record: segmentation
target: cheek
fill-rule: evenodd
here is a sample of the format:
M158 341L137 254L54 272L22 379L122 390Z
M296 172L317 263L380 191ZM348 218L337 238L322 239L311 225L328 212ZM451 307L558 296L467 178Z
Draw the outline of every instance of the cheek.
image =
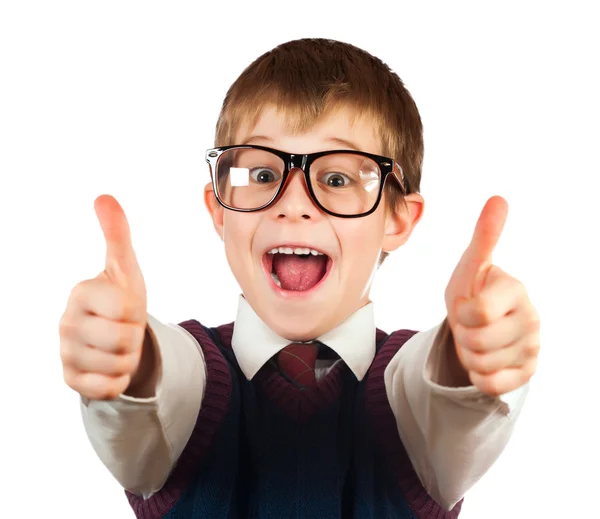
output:
M251 258L251 247L256 228L256 222L249 214L226 211L223 220L223 239L227 258L234 273L238 272L245 262L244 259Z
M343 263L358 269L365 275L369 275L374 266L377 264L383 240L383 222L378 218L365 217L363 218L340 223L336 232L341 246Z
M247 242L253 233L253 230L256 226L253 221L251 214L235 212L226 210L223 219L223 232L225 241L233 246L242 245L237 242L243 241Z

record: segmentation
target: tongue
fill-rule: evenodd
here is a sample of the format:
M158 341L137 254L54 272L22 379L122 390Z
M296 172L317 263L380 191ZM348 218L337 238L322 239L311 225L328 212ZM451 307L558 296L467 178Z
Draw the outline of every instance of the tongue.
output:
M303 291L310 289L320 281L326 272L327 260L327 256L323 255L310 255L302 256L294 254L275 254L273 258L273 269L279 280L282 288L286 290Z

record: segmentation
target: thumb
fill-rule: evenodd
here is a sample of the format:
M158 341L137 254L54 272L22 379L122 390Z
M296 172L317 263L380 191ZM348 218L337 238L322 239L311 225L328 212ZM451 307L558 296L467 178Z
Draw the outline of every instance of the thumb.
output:
M139 279L139 268L131 240L129 224L122 208L115 198L109 195L101 195L95 200L94 207L103 233L106 241L106 260L105 271L110 280L124 287L129 287Z
M470 243L460 260L453 274L451 282L454 288L455 295L469 298L478 293L484 285L487 273L492 264L492 254L498 242L506 221L508 212L508 205L505 199L499 196L494 196L489 199L483 208L478 220Z

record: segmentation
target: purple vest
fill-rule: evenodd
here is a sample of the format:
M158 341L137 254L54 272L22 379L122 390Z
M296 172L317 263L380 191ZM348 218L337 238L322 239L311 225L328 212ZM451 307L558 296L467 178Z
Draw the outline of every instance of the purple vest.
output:
M247 381L239 368L231 347L233 322L210 330L193 319L180 324L194 336L202 348L207 368L207 385L195 428L180 458L162 489L146 501L128 492L128 499L137 517L141 519L209 517L213 519L242 517L271 518L287 517L453 519L459 516L462 501L447 513L427 494L414 470L398 434L395 418L388 402L384 381L384 371L395 353L416 331L401 330L388 335L378 329L376 356L365 378L359 383L344 362L338 362L315 387L298 388L281 376L273 362L267 363L251 381Z

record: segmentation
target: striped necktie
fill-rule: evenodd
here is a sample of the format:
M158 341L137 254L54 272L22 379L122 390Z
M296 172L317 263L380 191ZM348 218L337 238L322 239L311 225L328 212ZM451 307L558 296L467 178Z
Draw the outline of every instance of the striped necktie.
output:
M312 386L316 385L315 368L319 345L313 343L309 344L303 343L292 343L279 352L277 359L279 370L292 380L297 382L303 386Z

